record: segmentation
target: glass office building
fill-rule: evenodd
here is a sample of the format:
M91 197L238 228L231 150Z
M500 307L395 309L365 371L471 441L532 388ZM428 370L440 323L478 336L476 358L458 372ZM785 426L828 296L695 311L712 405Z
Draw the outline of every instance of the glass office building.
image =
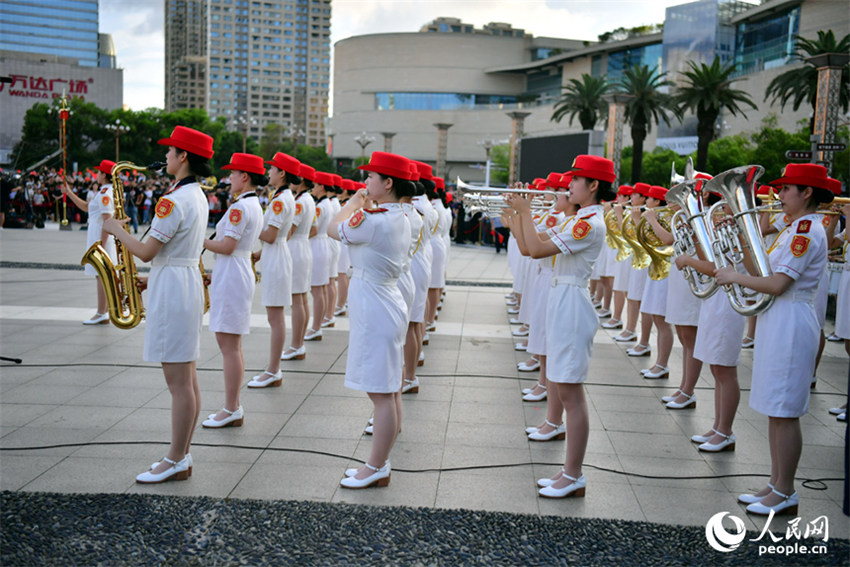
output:
M82 66L97 67L99 55L98 42L98 0L0 0L0 50L50 55L72 59Z
M750 22L744 22L738 25L736 51L735 58L737 75L744 75L786 65L791 61L795 48L795 42L794 37L799 33L800 11L800 6L794 6L780 13L764 19Z

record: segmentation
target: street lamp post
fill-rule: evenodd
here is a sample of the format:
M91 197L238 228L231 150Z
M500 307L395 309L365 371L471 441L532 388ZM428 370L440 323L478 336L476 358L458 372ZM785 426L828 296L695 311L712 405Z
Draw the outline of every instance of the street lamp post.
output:
M480 145L485 149L486 160L485 169L485 187L490 187L490 177L491 167L492 163L490 158L490 154L493 147L500 144L506 142L501 142L497 140L489 139L479 140L478 143Z
M307 135L302 129L297 127L293 125L290 125L287 130L286 135L287 137L292 139L293 151L293 157L297 157L297 149L298 139Z
M256 119L248 119L245 115L241 115L235 120L242 133L243 142L242 147L242 153L246 153L247 141L247 134L249 125L256 125L257 123Z
M106 130L113 134L115 138L115 161L118 162L119 160L119 141L120 137L130 131L130 127L121 123L118 119L115 123L111 123L106 125Z
M375 137L369 136L363 131L361 134L354 138L354 140L361 148L361 160L365 160L365 150L368 145L375 141Z

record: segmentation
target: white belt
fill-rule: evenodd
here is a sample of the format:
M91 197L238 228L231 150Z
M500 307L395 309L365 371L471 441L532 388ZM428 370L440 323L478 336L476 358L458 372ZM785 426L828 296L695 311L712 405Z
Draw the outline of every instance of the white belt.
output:
M802 303L813 303L815 298L816 293L815 290L793 290L776 297L779 300Z
M563 275L554 277L551 278L551 284L553 288L559 285L570 285L580 287L586 287L588 284L588 280L584 278L580 278L576 276Z
M199 265L200 258L189 258L165 257L161 258L159 256L152 258L151 265L154 266L175 266L198 267Z
M307 240L309 236L305 233L295 233L291 236L290 240Z
M237 250L234 250L229 256L233 257L250 258L252 253L250 250L245 250L241 251Z
M363 268L352 268L350 277L362 279L365 281L378 285L393 286L397 286L398 277L390 277L382 278L370 272L365 271Z

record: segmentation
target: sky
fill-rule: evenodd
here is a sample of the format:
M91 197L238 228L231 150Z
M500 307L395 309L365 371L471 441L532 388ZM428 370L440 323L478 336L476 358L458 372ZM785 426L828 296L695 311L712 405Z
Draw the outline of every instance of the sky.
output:
M687 3L686 0L360 0L332 0L331 50L336 42L352 36L378 33L401 32L416 32L425 24L439 17L455 17L478 28L489 22L506 22L535 36L554 37L583 40L597 40L598 35L622 27L627 28L664 22L665 7ZM112 34L117 54L117 65L124 69L124 103L134 111L154 107L163 108L164 102L164 0L100 0L100 32Z

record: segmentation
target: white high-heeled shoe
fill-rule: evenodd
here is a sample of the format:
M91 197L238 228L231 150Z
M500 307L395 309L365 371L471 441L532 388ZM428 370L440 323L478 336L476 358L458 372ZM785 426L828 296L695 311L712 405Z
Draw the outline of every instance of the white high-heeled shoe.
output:
M335 317L330 317L332 318L323 318L323 320L320 326L322 328L333 328L335 325Z
M663 396L661 399L662 403L666 403L674 401L679 395L680 393L684 393L679 389L677 389L675 393L671 396Z
M306 358L306 349L305 345L304 345L294 350L291 346L282 353L281 360L302 360Z
M535 359L533 360L535 361L530 364L526 361L517 364L518 370L524 372L530 372L538 370L540 368L540 364L539 360Z
M775 488L770 491L784 499L776 504L770 506L763 504L763 499L760 500L747 506L746 511L751 514L767 516L772 512L776 515L796 515L798 511L799 497L796 491L792 495L788 495L778 492Z
M555 479L547 478L542 478L537 480L537 486L541 488L547 487L561 479L559 478L567 473L562 467Z
M150 470L141 474L136 477L136 482L142 484L152 484L165 482L171 480L187 480L189 476L188 467L189 469L188 460L184 457L179 463L167 458L162 459L172 466L160 473L154 473Z
M718 433L716 429L712 428L711 430L713 433L709 435L705 436L701 435L693 435L691 438L691 442L701 444L707 442L714 435L712 434Z
M651 355L651 347L648 345L638 344L634 347L626 350L628 356L635 357L642 357Z
M532 441L543 442L553 440L564 440L566 436L566 426L563 422L559 425L554 424L546 420L544 423L553 429L548 433L542 433L538 430L528 435L528 439Z
M538 495L548 498L584 497L586 490L586 479L583 474L579 478L575 478L568 475L562 470L562 476L574 482L560 489L556 488L551 485L542 488L538 491Z
M221 410L230 415L228 415L220 420L215 420L215 414L213 414L201 424L205 428L239 427L243 424L244 412L241 404L235 411L231 411L224 408Z
M742 494L737 497L738 502L745 504L752 504L758 502L768 495L758 496L755 494ZM767 487L772 491L776 488L771 483L767 483Z
M404 379L402 384L401 393L406 394L411 393L411 394L419 392L419 382L418 377L415 377L414 380L408 380Z
M735 451L735 444L736 440L734 434L731 433L728 435L718 432L714 433L724 438L720 443L712 444L707 441L699 445L698 450L705 452L710 452Z
M188 464L188 476L192 476L193 465L193 461L192 457L190 453L186 453L184 458ZM150 469L154 469L162 461L158 461L151 464Z
M530 393L523 396L523 401L530 401L534 402L541 401L547 398L547 391L545 386L540 386L544 390L539 394L534 394Z
M304 337L304 341L321 341L323 336L321 328L317 330L312 329L308 329Z
M523 342L519 342L515 343L515 350L518 351L523 351L523 352L527 351L527 345L522 343Z
M695 394L689 396L683 393L686 399L681 402L671 401L666 404L666 409L674 409L678 410L683 409L692 409L696 407L696 398Z
M540 387L544 387L544 386L538 383L534 386L530 388L525 388L521 390L522 394L529 394L533 392L535 388Z
M664 379L669 378L669 367L658 365L654 365L661 369L654 372L650 369L645 369L647 370L641 372L644 378L649 379Z
M254 376L247 384L248 388L280 387L282 383L282 373L279 369L275 374L265 371L259 375Z
M381 487L385 487L389 485L391 474L391 468L388 461L383 467L379 468L374 467L368 463L364 465L374 473L362 479L358 479L353 476L348 476L340 481L340 485L345 488L356 489L368 488L374 485Z

